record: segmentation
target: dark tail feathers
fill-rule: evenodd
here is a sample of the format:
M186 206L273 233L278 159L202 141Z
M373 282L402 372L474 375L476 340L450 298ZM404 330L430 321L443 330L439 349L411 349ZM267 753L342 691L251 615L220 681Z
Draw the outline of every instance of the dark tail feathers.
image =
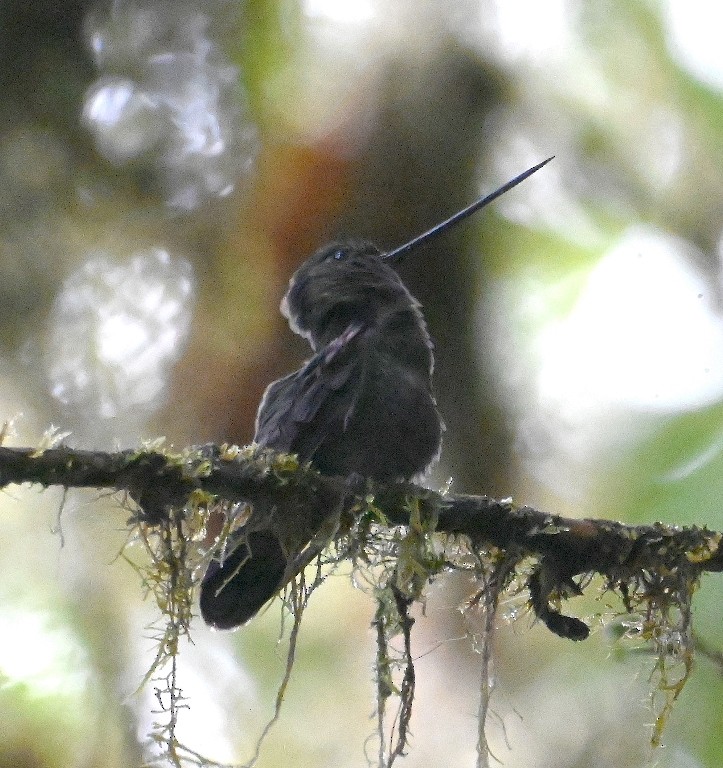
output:
M249 533L245 543L241 543L225 557L222 564L215 560L211 562L201 584L200 603L201 615L206 623L218 629L231 629L249 621L280 589L287 563L278 538L268 530Z

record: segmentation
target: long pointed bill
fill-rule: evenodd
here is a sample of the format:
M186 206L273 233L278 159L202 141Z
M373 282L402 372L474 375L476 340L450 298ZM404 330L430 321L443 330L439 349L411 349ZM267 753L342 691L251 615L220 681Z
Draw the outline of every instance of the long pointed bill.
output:
M394 262L399 261L406 253L438 235L492 202L525 180L552 160L555 156L552 156L520 174L491 193L479 199L470 205L408 242L385 254L382 258Z

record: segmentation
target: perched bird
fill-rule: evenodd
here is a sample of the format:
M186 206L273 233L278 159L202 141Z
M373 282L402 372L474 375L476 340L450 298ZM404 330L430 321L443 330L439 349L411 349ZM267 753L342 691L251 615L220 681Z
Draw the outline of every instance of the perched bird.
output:
M321 474L364 477L379 481L409 480L423 473L439 455L443 427L432 388L433 346L420 307L392 266L404 254L475 212L531 175L549 161L551 157L396 250L384 253L369 241L336 241L319 249L294 273L280 307L292 330L308 339L314 355L298 370L268 385L258 410L254 442L260 446L296 454L301 462L310 461ZM233 628L251 619L297 572L290 566L299 551L291 552L271 527L246 533L243 528L231 535L240 545L227 544L227 556L210 563L201 586L200 608L205 622L219 629ZM322 510L314 526L318 528L328 512Z

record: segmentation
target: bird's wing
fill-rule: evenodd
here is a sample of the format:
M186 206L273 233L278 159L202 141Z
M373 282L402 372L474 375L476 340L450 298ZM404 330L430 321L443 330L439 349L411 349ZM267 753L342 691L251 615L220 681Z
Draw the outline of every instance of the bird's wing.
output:
M259 445L298 454L302 461L310 461L325 438L344 430L353 413L363 387L364 353L365 345L359 343L362 326L352 325L313 356L301 369L269 385L259 407L255 439ZM224 559L211 561L202 583L200 602L202 616L207 623L222 629L231 628L246 622L317 554L328 538L316 543L313 537L330 511L322 509L318 520L295 521L278 514L277 519L288 524L289 529L309 527L311 544L300 549L294 545L288 553L289 541L280 539L278 530L256 530L231 536L236 545Z
M363 387L363 345L353 343L362 331L362 325L353 324L319 351L299 370L272 383L267 389L260 406L257 418L255 441L260 445L298 454L302 461L310 460L326 435L345 429L351 417Z

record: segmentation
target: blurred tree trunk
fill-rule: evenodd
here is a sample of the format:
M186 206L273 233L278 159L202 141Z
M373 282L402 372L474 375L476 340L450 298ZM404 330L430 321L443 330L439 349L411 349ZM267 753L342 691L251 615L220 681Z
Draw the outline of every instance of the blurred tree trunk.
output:
M484 118L499 106L501 97L500 75L458 48L443 48L421 67L419 61L399 61L388 73L384 107L365 155L359 159L358 198L350 205L344 229L375 241L382 249L399 245L479 197L479 147L484 145ZM485 283L480 281L480 259L484 258L468 236L470 223L465 223L407 257L399 269L405 282L422 304L435 347L435 385L438 402L447 427L443 440L443 471L452 475L457 489L503 495L509 491L510 437L495 396L494 379L480 368L476 312L484 297Z

